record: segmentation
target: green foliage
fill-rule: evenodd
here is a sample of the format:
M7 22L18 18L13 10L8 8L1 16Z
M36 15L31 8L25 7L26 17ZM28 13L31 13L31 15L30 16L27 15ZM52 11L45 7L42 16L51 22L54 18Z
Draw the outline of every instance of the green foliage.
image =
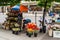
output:
M20 3L20 0L10 0L9 4L10 2L10 6L11 4L12 6L17 4Z
M55 0L56 2L60 2L60 0Z
M42 7L46 4L45 3L46 0L40 0L38 4L38 5ZM47 0L47 3L48 1L47 6L50 7L52 1L50 0L51 1Z
M60 0L47 0L47 6L45 7L50 7L51 6L51 2L55 1L56 2L60 2ZM45 3L46 0L39 0L39 1L38 5L42 7L44 7Z
M0 6L6 5L10 5L7 3L11 0L0 0Z
M25 0L26 1L30 1L30 0ZM32 1L36 1L35 0L31 0ZM36 0L37 1L38 1L40 0Z
M35 1L35 0L31 0L31 1ZM40 1L38 0L36 0L36 1Z
M38 5L42 7L44 7L43 16L43 20L42 27L45 28L44 26L45 26L44 22L46 13L46 11L48 11L47 7L50 7L52 2L55 1L56 2L60 2L60 0L39 0L39 1Z
M0 0L0 6L11 5L12 5L12 6L17 4L20 3L20 0Z

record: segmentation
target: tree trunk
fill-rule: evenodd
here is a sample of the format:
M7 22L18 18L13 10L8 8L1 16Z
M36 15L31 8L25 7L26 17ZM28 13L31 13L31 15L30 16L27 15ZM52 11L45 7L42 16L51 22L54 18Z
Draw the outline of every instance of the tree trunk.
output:
M4 13L4 6L2 6L2 13Z
M35 13L35 24L37 24L37 21L36 23L37 19L37 13Z
M46 1L44 7L43 16L43 18L42 27L44 33L46 27L45 26L45 18L46 12L47 0Z

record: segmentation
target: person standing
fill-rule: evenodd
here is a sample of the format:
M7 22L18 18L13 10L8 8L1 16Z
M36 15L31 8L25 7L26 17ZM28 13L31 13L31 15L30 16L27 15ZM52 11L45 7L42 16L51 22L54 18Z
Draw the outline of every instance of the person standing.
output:
M18 14L18 24L20 24L20 30L21 32L22 22L22 18L23 20L22 13L20 11Z
M40 27L40 32L42 32L42 17L40 16L39 24L40 23L39 25Z

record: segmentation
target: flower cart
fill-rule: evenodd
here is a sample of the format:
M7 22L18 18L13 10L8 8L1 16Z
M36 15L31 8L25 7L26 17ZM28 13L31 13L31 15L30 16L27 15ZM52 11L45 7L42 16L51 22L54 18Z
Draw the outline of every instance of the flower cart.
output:
M13 35L14 34L18 34L21 29L20 30L21 25L20 24L22 23L18 23L18 15L19 11L14 11L12 12L11 12L7 14L8 16L9 17L5 19L7 19L5 23L4 22L5 28L5 29L12 30Z

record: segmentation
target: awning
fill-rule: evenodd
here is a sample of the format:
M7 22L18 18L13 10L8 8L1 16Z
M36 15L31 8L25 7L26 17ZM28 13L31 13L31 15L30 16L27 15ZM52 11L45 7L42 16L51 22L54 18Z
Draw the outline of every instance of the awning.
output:
M60 8L53 8L56 9L60 9Z

